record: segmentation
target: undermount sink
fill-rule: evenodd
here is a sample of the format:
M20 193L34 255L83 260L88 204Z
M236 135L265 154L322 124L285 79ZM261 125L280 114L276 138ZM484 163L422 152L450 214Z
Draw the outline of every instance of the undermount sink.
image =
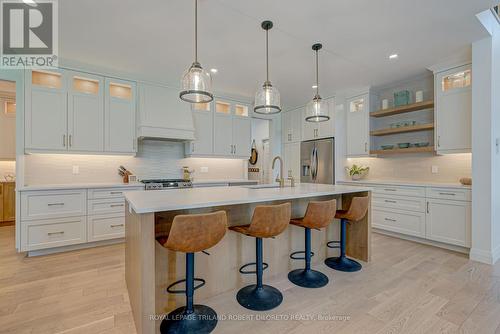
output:
M265 189L270 188L268 189L276 188L280 188L280 186L276 184L258 184L260 185L256 185L244 186L244 188L253 189Z

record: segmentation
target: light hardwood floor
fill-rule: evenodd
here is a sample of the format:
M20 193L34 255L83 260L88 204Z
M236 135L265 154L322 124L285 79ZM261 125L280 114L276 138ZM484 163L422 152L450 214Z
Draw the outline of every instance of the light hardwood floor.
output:
M220 316L232 317L243 316L255 320L242 321L228 320L220 321L214 333L334 333L500 333L500 263L493 267L469 261L462 255L432 247L375 234L373 238L373 260L357 273L339 273L322 266L317 268L328 275L331 281L327 287L315 290L295 287L284 278L278 281L269 282L283 291L285 301L278 309L265 313L249 312L236 303L233 291L219 295L208 300L197 300L214 308ZM124 248L123 244L28 259L14 251L14 227L1 227L0 232L0 333L135 333L124 279ZM341 317L333 320L308 320L308 316L315 317L319 315ZM287 320L255 319L259 316L294 317Z

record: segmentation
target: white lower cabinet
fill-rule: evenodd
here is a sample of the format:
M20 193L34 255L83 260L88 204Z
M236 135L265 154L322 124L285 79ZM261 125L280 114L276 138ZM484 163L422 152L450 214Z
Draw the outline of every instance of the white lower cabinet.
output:
M426 237L431 240L465 247L470 247L471 231L471 206L469 202L434 199L428 199L427 204L426 233Z
M425 213L421 212L412 212L394 209L379 209L374 207L372 210L372 223L373 227L388 230L395 232L424 238L426 235L426 220Z
M21 245L22 251L28 251L44 249L71 245L84 243L87 241L86 216L81 217L72 217L30 221L21 223Z
M131 186L109 188L46 190L21 191L21 251L31 251L120 238L124 238L125 224L125 203L123 192L145 189L142 185L130 185Z

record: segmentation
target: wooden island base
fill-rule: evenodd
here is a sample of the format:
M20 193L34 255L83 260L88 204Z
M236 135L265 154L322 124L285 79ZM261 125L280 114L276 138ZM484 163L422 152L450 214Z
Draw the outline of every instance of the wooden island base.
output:
M170 294L166 292L166 286L185 277L185 254L169 251L155 241L155 221L170 222L175 215L218 211L224 209L227 213L229 226L249 224L255 206L265 204L292 203L292 217L303 217L309 201L337 198L338 208L348 209L352 196L370 196L369 192L354 193L259 203L244 204L152 213L137 214L127 206L126 227L126 280L135 322L138 333L158 333L162 315L186 303L183 294ZM195 292L195 301L211 297L227 291L234 290L255 282L255 275L241 275L238 269L243 265L255 261L255 238L228 231L225 236L216 246L208 250L210 256L199 252L195 256L195 277L206 279L206 285ZM264 280L287 275L289 271L302 267L304 263L300 260L293 260L289 257L292 252L304 249L304 229L290 225L286 231L274 239L264 239L264 261L270 265L264 272ZM370 214L361 221L347 226L347 255L366 262L370 261ZM313 229L312 236L313 264L322 263L326 257L338 255L338 250L327 249L326 242L339 239L339 221L334 221L328 228L318 231ZM156 230L166 228L161 226L156 226Z

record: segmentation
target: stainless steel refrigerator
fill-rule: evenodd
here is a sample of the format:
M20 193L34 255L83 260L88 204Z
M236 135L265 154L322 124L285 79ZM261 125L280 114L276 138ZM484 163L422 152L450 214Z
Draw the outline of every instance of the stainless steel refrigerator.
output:
M335 165L334 161L335 153L334 138L328 138L324 139L301 142L301 175L300 179L301 183L335 184Z

